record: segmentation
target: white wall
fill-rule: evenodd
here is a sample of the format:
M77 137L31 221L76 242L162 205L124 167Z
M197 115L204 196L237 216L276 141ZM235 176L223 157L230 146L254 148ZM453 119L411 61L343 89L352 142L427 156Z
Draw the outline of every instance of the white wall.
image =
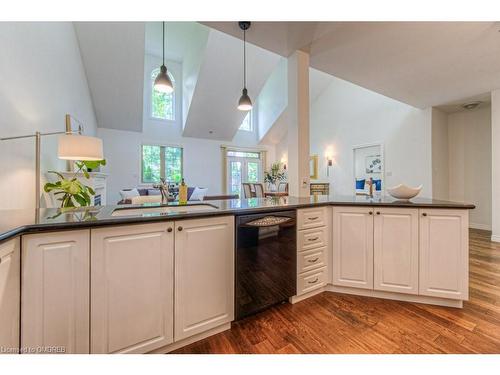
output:
M448 118L447 114L433 107L432 112L432 171L433 197L436 199L449 200L449 169L448 124Z
M480 229L491 230L492 203L491 198L492 193L491 166L491 107L487 106L476 110L457 112L448 115L449 179L449 199L453 201L463 201L475 204L476 208L470 211L470 226Z
M30 134L36 131L47 132L64 131L65 127L64 117L67 112L85 123L85 134L95 135L96 122L88 86L73 25L68 22L55 22L51 23L29 22L19 23L1 22L0 27L0 137ZM0 142L0 209L35 207L34 139ZM65 163L57 159L57 136L47 136L42 139L42 174L51 169L65 169Z
M331 191L336 194L345 194L352 195L354 191L353 147L366 144L382 143L384 147L385 181L386 188L403 182L411 186L424 185L420 197L432 197L431 141L431 109L420 110L334 77L332 82L311 105L310 153L319 155L319 169L320 179L331 182ZM326 177L326 164L325 151L332 147L336 162L331 170L330 177Z
M162 59L146 54L144 78L144 99L143 132L137 132L123 131L99 127L98 132L99 137L103 139L104 150L107 164L102 170L109 174L108 179L107 196L108 204L114 204L120 200L119 192L121 189L141 186L141 144L175 145L183 147L183 170L186 183L190 186L200 186L209 188L208 195L215 195L222 194L224 189L222 182L222 166L221 145L231 145L245 147L257 147L257 139L256 132L250 132L238 131L232 142L225 142L187 137L182 137L182 67L180 63L172 61L167 61L167 66L175 78L175 90L176 116L175 121L169 121L154 119L150 117L151 101L150 75L152 70L160 65ZM258 146L262 149L268 149L267 163L274 161L274 148Z
M286 108L288 103L288 86L287 63L287 59L281 58L278 64L269 77L258 96L256 103L257 113L258 133L259 141L263 138L279 117Z

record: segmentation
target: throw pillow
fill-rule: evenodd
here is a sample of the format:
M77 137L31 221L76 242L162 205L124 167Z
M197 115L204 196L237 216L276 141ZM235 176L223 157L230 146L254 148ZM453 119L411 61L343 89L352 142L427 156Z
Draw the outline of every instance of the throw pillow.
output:
M208 188L205 188L195 187L194 190L189 199L191 201L197 200L201 201L203 200L205 195L207 194Z
M125 190L123 190L119 191L122 198L122 200L130 199L133 197L139 196L140 195L137 189L136 188Z

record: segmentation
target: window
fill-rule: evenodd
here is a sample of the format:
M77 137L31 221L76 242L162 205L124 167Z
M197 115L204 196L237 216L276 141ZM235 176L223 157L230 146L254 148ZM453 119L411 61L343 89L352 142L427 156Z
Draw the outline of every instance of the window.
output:
M183 149L179 147L148 145L142 145L142 183L156 183L160 181L160 178L164 178L170 182L180 182L182 178L183 164Z
M151 76L152 97L151 98L151 116L154 118L164 120L175 120L175 98L174 93L167 94L155 90L154 85L155 78L156 78L160 71L160 68L157 68L152 71ZM169 70L167 73L175 86L175 80Z
M252 132L253 131L252 120L251 112L252 111L248 112L240 126L239 129L240 130Z

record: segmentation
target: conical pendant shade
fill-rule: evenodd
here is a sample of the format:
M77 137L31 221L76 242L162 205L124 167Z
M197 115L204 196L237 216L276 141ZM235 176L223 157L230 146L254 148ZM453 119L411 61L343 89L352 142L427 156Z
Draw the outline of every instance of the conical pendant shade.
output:
M170 78L167 73L167 69L165 65L162 65L159 73L155 79L154 83L154 87L157 91L165 93L172 93L174 90L173 84Z
M247 90L245 87L242 91L242 95L239 100L238 105L238 109L242 111L250 111L252 108L252 102L249 96L248 95Z

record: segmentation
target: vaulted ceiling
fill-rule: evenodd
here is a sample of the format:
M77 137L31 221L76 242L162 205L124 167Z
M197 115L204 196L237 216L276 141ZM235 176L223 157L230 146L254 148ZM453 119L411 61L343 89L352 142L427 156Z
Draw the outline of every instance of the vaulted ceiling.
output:
M496 22L254 22L246 40L286 57L298 49L310 52L310 66L317 69L395 99L420 108L444 104L481 94L500 87L500 24ZM204 24L239 38L237 26L230 22L206 22Z

